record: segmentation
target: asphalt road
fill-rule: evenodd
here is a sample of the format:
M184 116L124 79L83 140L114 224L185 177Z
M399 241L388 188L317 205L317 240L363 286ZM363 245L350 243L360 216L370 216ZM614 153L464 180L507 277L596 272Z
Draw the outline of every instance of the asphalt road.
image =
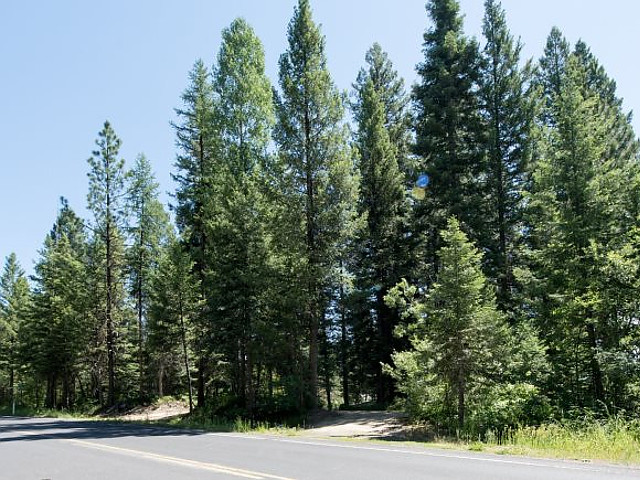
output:
M328 480L416 479L533 480L603 480L640 479L640 470L602 465L512 457L410 447L392 444L328 441L303 438L239 434L209 433L112 423L11 417L0 417L0 480L27 480L148 479L152 480L205 479Z

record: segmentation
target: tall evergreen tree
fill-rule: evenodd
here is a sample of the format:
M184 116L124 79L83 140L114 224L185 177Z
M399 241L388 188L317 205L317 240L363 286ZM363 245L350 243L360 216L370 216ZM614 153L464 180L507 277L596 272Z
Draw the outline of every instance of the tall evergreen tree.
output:
M515 41L507 28L504 11L497 0L486 0L483 30L486 41L483 52L484 59L482 71L480 97L487 128L487 180L488 214L490 221L488 244L488 273L497 283L497 295L499 307L513 317L514 313L513 292L516 286L513 271L518 264L518 252L521 241L523 201L522 192L526 185L527 166L534 118L534 108L533 95L528 91L529 66L523 71L520 67L521 42Z
M617 159L617 165L621 166L625 165L636 164L640 153L640 142L632 126L632 112L624 113L622 98L617 97L616 82L608 76L604 68L583 41L578 41L574 48L573 54L585 71L584 84L582 88L599 99L598 115L602 117L606 130L605 136L607 141L607 147L604 153L606 157Z
M438 269L434 261L439 241L437 232L444 227L448 216L455 216L471 232L472 238L482 246L486 245L486 217L483 187L484 157L484 127L479 108L478 85L480 78L480 59L477 42L464 36L462 18L457 0L430 0L427 4L427 11L433 24L424 35L423 49L425 58L417 67L419 82L414 88L414 103L416 115L416 152L422 159L421 170L431 178L426 198L419 202L416 215L418 233L425 238L427 269Z
M326 303L323 293L331 266L335 265L339 249L351 233L357 182L347 140L348 131L344 123L344 101L331 80L326 61L324 37L313 21L309 0L299 0L288 28L288 51L281 56L279 64L279 81L281 93L277 100L277 125L275 137L281 159L287 166L283 183L290 195L292 217L299 216L293 229L299 232L291 240L300 240L305 247L294 249L304 253L304 269L301 280L305 288L304 307L305 329L308 333L309 359L307 393L310 408L317 406L318 376L318 334Z
M356 144L360 155L359 162L361 185L359 212L366 220L366 226L362 234L358 270L360 282L367 298L376 298L372 305L367 305L367 316L373 316L373 323L378 331L375 347L376 355L367 361L372 361L377 378L377 398L379 403L388 403L393 397L393 387L388 376L382 373L381 364L389 364L394 347L393 331L398 319L383 301L390 288L398 282L402 276L403 259L396 248L402 240L402 228L406 213L404 177L398 166L398 150L391 141L389 130L385 126L386 120L384 99L369 77L360 93L358 99Z
M632 306L628 302L635 283L620 280L621 272L636 268L629 255L636 241L638 193L637 143L627 115L623 113L620 100L615 95L615 86L583 43L579 42L572 54L558 30L553 29L540 68L542 85L555 85L547 90L546 108L541 118L546 128L534 177L530 208L533 220L531 234L534 261L532 290L537 319L547 342L550 361L554 370L554 384L548 386L555 403L565 409L615 407L625 403L622 384L630 378L619 373L628 364L629 352L625 346L631 337L626 319ZM616 300L612 302L611 285L616 285Z
M20 266L16 256L13 252L6 258L0 278L0 372L5 374L7 383L0 387L7 395L9 402L15 401L16 381L19 368L18 341L21 328L28 312L30 297L29 285L24 272Z
M71 208L66 200L62 199L59 213L51 232L46 236L40 259L35 266L33 308L21 340L22 355L32 374L46 383L45 407L54 408L59 407L72 408L77 400L89 400L78 397L75 387L83 371L92 324L88 289L87 242L84 224Z
M212 228L212 241L214 253L214 278L213 282L216 324L218 328L217 343L224 347L225 363L231 366L231 387L252 416L256 401L256 371L262 359L257 352L260 347L259 333L266 324L267 285L271 277L267 239L268 198L264 194L262 168L268 159L267 150L275 120L272 89L265 72L264 50L260 41L244 19L236 19L222 34L222 43L214 73L214 90L218 99L216 107L216 121L220 127L221 141L220 167L221 183L218 212Z
M165 378L169 377L173 363L181 365L189 400L189 409L193 411L193 394L191 370L191 352L196 344L195 340L197 320L201 307L200 284L194 269L194 263L179 241L175 240L164 248L158 266L158 275L153 277L149 313L149 337L150 357L155 366L158 396L169 392L165 389ZM175 389L172 393L178 393L184 390Z
M107 402L111 407L116 402L116 357L118 330L123 319L123 261L122 232L125 226L124 221L125 179L124 160L118 158L121 142L107 120L96 141L97 148L88 161L90 167L89 176L88 206L94 217L94 231L103 247L100 272L104 275L104 310L102 314L106 330L107 374L108 385L107 394Z
M145 394L145 351L144 347L147 311L149 306L149 300L152 277L156 269L162 245L167 239L170 230L169 219L158 197L158 184L155 180L150 164L144 155L139 155L129 175L129 182L127 188L127 207L132 220L127 231L132 244L127 253L127 262L130 279L130 292L135 301L135 306L137 318L137 335L139 394L142 399Z
M545 106L543 120L548 124L553 122L553 118L552 112L555 100L560 94L562 86L565 82L566 67L570 52L570 46L560 29L554 26L549 35L546 42L543 55L540 59L536 77L536 81L540 88L542 93Z
M436 283L431 288L425 301L415 300L416 289L404 281L391 291L387 299L391 306L406 307L410 320L406 333L410 333L414 351L396 354L394 358L398 366L396 371L400 378L405 375L401 390L409 394L409 402L433 402L438 406L434 410L442 412L450 425L462 433L466 427L469 398L474 389L495 379L507 358L509 333L504 318L496 309L494 294L481 269L481 255L461 230L457 220L450 219L446 230L442 231L443 245L438 252L441 264ZM427 393L427 397L435 395L435 399L415 398L416 390L412 387L416 381L433 386Z
M370 49L366 52L365 59L366 66L360 69L354 86L355 100L352 106L356 120L360 114L361 99L366 83L371 80L384 105L384 126L395 149L399 168L407 176L413 173L415 166L410 157L412 120L410 109L410 99L405 90L405 83L396 70L388 55L378 43L374 43Z
M178 187L176 193L176 222L182 237L188 246L188 250L194 261L203 299L209 300L209 278L211 271L209 246L209 223L214 214L212 200L215 196L218 185L216 181L217 163L219 150L217 126L214 122L214 94L209 71L201 60L197 60L189 76L190 84L182 95L183 107L175 110L180 122L174 124L179 151L175 165L178 171L172 176ZM197 388L197 404L204 407L206 378L208 370L206 348L207 340L211 341L211 322L207 302L205 302L198 322L200 330L200 344L196 352L198 377Z
M537 272L544 283L544 308L541 312L541 331L547 335L547 340L553 347L551 351L556 393L560 395L557 401L565 406L593 406L603 399L603 384L601 368L597 356L597 322L589 286L592 276L591 242L599 237L602 232L603 212L599 209L598 190L602 170L600 161L604 146L603 129L595 115L596 105L594 96L585 96L580 88L586 73L574 56L568 58L563 81L550 113L553 119L543 157L536 170L532 207L539 216L533 231L540 249L535 253L538 257Z

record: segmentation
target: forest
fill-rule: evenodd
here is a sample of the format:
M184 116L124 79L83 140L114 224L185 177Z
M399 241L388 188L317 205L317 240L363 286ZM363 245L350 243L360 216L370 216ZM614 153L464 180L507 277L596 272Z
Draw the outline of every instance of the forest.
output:
M310 0L299 0L287 28L287 48L279 59L277 85L266 76L263 44L245 19L236 19L223 31L217 58L195 61L176 104L174 184L170 205L163 205L151 161L142 154L126 164L119 153L121 140L108 120L98 132L94 152L88 151L88 218L81 218L63 196L30 277L26 275L14 253L6 256L0 279L0 404L75 411L104 411L124 408L169 395L185 398L194 412L219 417L279 421L320 409L404 409L415 422L425 422L444 432L482 432L581 417L636 417L640 412L640 145L612 79L583 40L572 44L554 27L538 60L522 59L522 44L508 28L505 11L497 0L486 0L482 39L466 36L457 0L427 0L422 61L416 67L418 82L408 87L381 46L373 43L349 92L337 90L327 66L324 35L313 19Z

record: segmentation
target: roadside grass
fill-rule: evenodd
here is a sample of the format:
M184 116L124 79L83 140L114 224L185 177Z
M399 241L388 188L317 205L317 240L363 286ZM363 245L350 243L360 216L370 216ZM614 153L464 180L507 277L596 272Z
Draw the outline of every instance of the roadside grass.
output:
M302 428L298 426L290 426L282 424L265 422L255 422L239 417L233 420L222 417L213 417L196 412L189 414L164 419L150 420L145 419L135 420L125 419L118 416L100 415L94 410L79 410L73 411L26 407L16 407L15 416L23 417L77 419L118 423L128 423L142 425L200 430L210 432L228 432L274 434L292 436L297 434ZM162 397L153 402L153 405L159 405L181 400L174 397ZM12 416L12 407L0 406L0 416Z
M505 431L499 436L489 430L484 436L475 438L469 437L459 439L447 437L436 437L425 428L408 427L405 432L391 438L377 438L347 437L342 440L390 445L389 443L435 448L462 450L507 455L565 459L583 461L598 461L640 466L640 420L630 420L620 417L614 417L604 420L587 419L579 421L566 421L533 427L521 427ZM255 422L239 417L234 420L197 413L157 420L127 420L116 417L97 416L90 411L74 412L20 407L16 409L16 415L23 416L65 418L77 418L165 427L193 429L210 432L227 432L252 433L296 436L305 431L304 427L265 422ZM11 408L0 406L0 416L11 415Z
M297 434L301 430L299 426L289 426L282 424L254 421L238 417L232 420L222 417L213 417L195 414L163 420L144 422L145 424L160 425L181 428L188 428L214 432L260 433L265 434L276 434L292 436Z
M92 412L88 411L74 411L40 408L36 408L20 406L15 408L15 416L30 417L66 418L69 419L77 418L88 419L92 418ZM13 412L11 407L0 407L0 416L12 416Z
M425 447L473 451L505 455L540 457L585 461L600 461L631 465L640 465L640 421L630 421L616 416L606 420L599 420L568 421L532 427L522 427L506 431L500 436L489 431L482 439L469 437L461 439L414 434L405 439L400 437L371 439L361 437L344 439L359 442L368 442L389 444L391 442ZM241 418L231 421L218 418L186 417L174 419L162 423L181 428L193 428L210 431L272 434L294 436L299 435L305 430L301 426L291 427L263 422L252 422Z
M506 433L499 443L495 436L488 435L484 442L490 451L497 453L541 456L582 460L599 460L630 464L640 464L640 424L637 420L630 421L616 417L601 421L594 420L574 422L568 422L561 424L549 424L536 427L522 427Z
M574 460L586 462L597 461L640 466L640 420L626 420L617 416L606 420L567 421L542 425L535 427L521 427L506 431L500 437L490 431L481 438L468 437L460 439L427 435L424 429L411 433L404 438L395 437L397 443L434 448L462 450L507 455ZM389 443L390 439L374 439L376 443Z

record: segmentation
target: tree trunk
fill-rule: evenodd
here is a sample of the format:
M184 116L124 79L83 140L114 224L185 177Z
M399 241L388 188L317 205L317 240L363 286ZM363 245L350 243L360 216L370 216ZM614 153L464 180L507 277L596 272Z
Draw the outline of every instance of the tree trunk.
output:
M107 345L108 365L108 383L107 402L109 406L115 405L115 338L114 325L112 317L113 287L113 271L112 273L113 260L111 231L110 196L107 192L107 211L106 234L106 312Z
M247 404L248 414L254 427L254 419L255 411L254 413L255 401L255 393L253 381L253 355L250 346L247 350L247 369L246 373L247 391Z
M205 357L201 354L198 364L198 373L197 396L197 406L202 409L205 405L205 371L204 373L205 365Z
M310 410L316 410L318 406L318 368L319 348L318 341L319 321L316 313L312 313L311 318L309 336L310 334L309 363L309 392Z
M194 412L193 411L192 382L188 358L188 353L186 341L186 331L184 321L183 306L181 301L179 306L180 310L180 316L181 338L183 353L185 368L188 381L188 388L189 408L190 413Z
M460 371L458 374L458 383L457 388L458 392L458 436L463 432L465 423L465 380L463 372Z
M247 355L245 346L242 339L239 346L239 394L246 409L247 406Z
M35 397L35 403L36 409L40 408L40 404L41 396L40 398L41 388L41 384L40 382L37 378L35 381L34 395Z
M68 373L64 370L62 380L62 407L69 409L70 407L70 391L69 378Z
M138 276L136 288L138 335L138 363L139 385L139 396L141 401L144 397L145 393L144 384L144 352L143 343L144 339L143 332L143 277L143 256L144 236L142 227L140 227L139 243Z
M304 125L304 159L306 174L306 243L308 259L309 311L309 397L311 410L316 410L318 405L318 334L320 323L320 305L319 298L321 293L317 283L318 269L318 255L316 241L317 219L315 203L315 187L311 151L311 121L308 102L305 106Z
M511 270L507 253L507 240L506 207L507 200L504 185L504 176L505 174L503 164L502 144L500 132L500 115L498 90L494 88L493 109L493 117L494 122L493 126L494 144L494 165L497 189L496 194L498 219L498 269L497 276L499 285L498 292L498 299L499 305L504 312L508 309L510 301ZM494 84L497 83L499 74L497 61L494 58L492 72Z
M341 332L341 357L342 379L342 385L343 403L345 406L349 406L349 397L350 399L349 390L348 367L348 357L347 330L344 300L344 286L341 278L340 285L340 310ZM341 272L343 267L342 258L340 264Z
M159 366L158 373L158 396L163 398L164 394L163 384L164 374L164 363L165 362L161 361Z
M386 404L390 402L393 396L393 383L391 377L383 372L381 363L390 365L392 361L393 347L393 327L391 319L391 312L384 301L384 293L381 288L376 295L376 307L378 318L378 323L380 343L379 348L379 361L376 370L378 374L378 382L377 401L381 404ZM384 276L380 274L378 280L384 279Z
M13 365L10 366L9 379L9 396L10 404L13 404L15 397L14 387L15 375Z
M587 330L590 349L590 363L592 374L592 380L594 400L594 406L597 406L604 401L604 389L602 372L597 357L597 342L595 326L590 321L587 325Z

